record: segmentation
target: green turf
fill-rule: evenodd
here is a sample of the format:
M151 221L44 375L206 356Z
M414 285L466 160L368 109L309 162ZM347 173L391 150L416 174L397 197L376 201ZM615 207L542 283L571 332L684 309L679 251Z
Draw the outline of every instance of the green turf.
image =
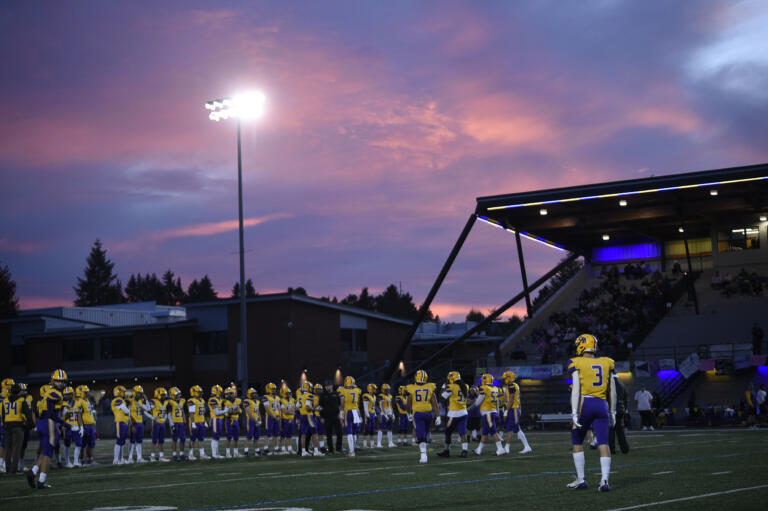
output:
M419 465L417 447L360 451L354 459L339 456L320 458L278 457L122 466L105 465L77 470L54 470L48 479L54 488L44 491L29 489L21 476L0 477L0 509L4 511L42 509L71 511L120 506L171 506L181 510L223 508L300 508L318 510L462 509L581 510L613 509L757 486L765 487L667 504L655 504L649 509L729 509L736 510L765 509L768 498L768 430L689 430L630 434L631 454L613 457L610 494L598 493L599 463L597 451L586 450L588 490L575 491L564 488L574 477L568 433L529 433L534 454L496 457L489 446L481 457L441 459L434 455L439 445L431 444L429 464ZM104 462L111 453L111 445L103 440L98 448Z

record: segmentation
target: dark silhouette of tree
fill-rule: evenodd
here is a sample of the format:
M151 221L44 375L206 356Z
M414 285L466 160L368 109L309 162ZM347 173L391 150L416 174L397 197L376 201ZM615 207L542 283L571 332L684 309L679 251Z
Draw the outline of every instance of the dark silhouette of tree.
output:
M376 311L397 317L411 320L416 319L418 315L418 311L409 293L401 293L393 283L382 294L375 296Z
M218 298L217 294L213 288L211 281L207 274L198 282L195 278L189 286L187 292L187 302L191 303L196 302L216 301Z
M169 268L163 275L162 279L163 291L163 298L162 305L176 305L184 302L186 297L181 282L181 278L177 277L174 281L174 274Z
M17 317L19 308L18 299L16 296L16 284L12 277L11 273L8 267L0 264L0 318Z
M165 291L162 283L157 277L155 273L149 274L143 277L139 272L136 276L131 275L125 289L126 300L129 302L140 302L153 301L159 304L165 304Z
M480 311L478 311L473 308L470 311L466 316L466 321L479 323L485 319L485 315Z
M299 287L295 288L289 287L286 291L290 294L294 294L304 296L308 296L307 292L304 287Z
M248 279L245 284L246 293L245 297L255 297L258 293L256 292L251 279ZM232 289L232 298L238 297L239 299L240 293L240 287L239 282L236 282Z
M84 278L77 278L78 284L74 289L77 297L73 304L84 307L115 304L124 302L121 282L113 272L114 264L106 256L106 250L102 248L101 242L97 238L87 259L87 265L84 271Z

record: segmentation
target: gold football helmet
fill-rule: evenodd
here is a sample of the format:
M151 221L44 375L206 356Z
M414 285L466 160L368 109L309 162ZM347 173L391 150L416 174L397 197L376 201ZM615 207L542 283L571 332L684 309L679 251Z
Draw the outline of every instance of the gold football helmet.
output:
M423 370L418 370L415 375L415 382L421 384L427 383L428 379L427 371Z
M505 371L502 375L502 379L504 383L509 384L515 381L516 377L516 375L511 371Z
M598 341L596 337L590 334L581 334L575 341L577 355L581 356L586 352L593 353L597 352L598 346Z
M344 387L354 387L356 384L354 377L350 376L346 376L343 381Z

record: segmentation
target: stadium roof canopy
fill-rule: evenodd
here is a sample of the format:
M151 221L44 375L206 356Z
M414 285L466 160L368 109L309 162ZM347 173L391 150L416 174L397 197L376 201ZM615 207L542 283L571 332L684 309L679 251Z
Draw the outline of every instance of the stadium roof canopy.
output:
M755 165L560 188L483 197L477 198L476 214L479 219L513 232L518 229L521 235L560 249L585 254L597 247L679 239L684 236L679 230L684 224L686 238L710 237L713 224L731 218L738 221L749 220L750 214L757 223L760 216L768 214L768 163Z

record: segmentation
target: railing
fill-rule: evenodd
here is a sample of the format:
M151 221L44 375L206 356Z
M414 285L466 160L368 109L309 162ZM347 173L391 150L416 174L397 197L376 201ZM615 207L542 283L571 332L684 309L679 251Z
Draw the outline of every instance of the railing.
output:
M696 353L700 359L721 358L733 358L737 356L749 355L752 354L752 346L750 342L736 342L713 345L708 344L689 346L675 346L651 348L640 348L634 352L633 359L644 360L673 359L677 363L687 358L692 353Z

